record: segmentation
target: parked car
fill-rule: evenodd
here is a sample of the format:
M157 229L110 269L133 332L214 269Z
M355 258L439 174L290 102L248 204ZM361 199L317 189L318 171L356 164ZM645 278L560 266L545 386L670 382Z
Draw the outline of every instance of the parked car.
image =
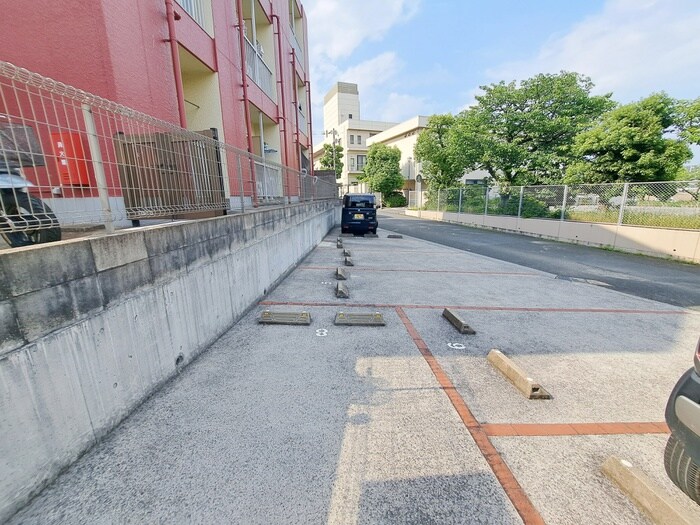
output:
M694 367L685 372L673 389L666 408L665 419L671 431L665 450L664 461L666 471L671 480L696 503L700 504L700 338L695 349L694 362Z
M343 203L341 221L341 229L343 233L350 233L361 234L370 233L375 234L378 226L376 210L380 206L375 206L375 196L372 194L346 194L343 199Z

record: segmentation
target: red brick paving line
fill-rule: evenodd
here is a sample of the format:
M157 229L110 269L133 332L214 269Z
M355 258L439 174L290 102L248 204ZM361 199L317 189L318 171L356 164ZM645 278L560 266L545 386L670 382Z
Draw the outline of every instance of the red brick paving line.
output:
M685 310L660 310L585 308L566 308L532 307L489 306L463 305L436 305L402 304L360 303L316 302L270 301L261 301L258 305L267 306L300 306L309 307L380 308L429 309L443 309L447 308L456 310L477 311L531 312L570 313L596 313L629 314L672 315L691 315Z
M456 389L449 378L418 333L408 318L403 309L399 306L396 311L421 354L431 369L438 382L450 401L501 485L523 521L525 525L544 524L544 520L536 509L499 453Z
M532 423L524 424L511 423L501 424L481 424L482 429L488 436L495 437L540 436L566 436L589 435L629 435L652 434L667 434L671 432L665 422L631 422L627 423L617 422L605 422L601 423L575 423L561 424L557 423L547 424Z

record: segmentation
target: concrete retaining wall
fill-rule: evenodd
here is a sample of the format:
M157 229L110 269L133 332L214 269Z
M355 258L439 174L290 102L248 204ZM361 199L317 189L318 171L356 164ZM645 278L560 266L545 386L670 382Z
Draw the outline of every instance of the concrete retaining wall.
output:
M406 215L428 219L517 233L562 241L616 249L622 251L660 257L667 257L692 262L700 263L700 231L656 228L623 225L586 223L540 219L527 219L505 216L492 216L480 214L461 214L446 212L406 210Z
M324 201L281 209L257 211L247 214L143 228L100 238L83 239L1 252L0 257L0 482L0 523L6 519L124 418L151 393L218 338L319 243L339 218L338 201Z

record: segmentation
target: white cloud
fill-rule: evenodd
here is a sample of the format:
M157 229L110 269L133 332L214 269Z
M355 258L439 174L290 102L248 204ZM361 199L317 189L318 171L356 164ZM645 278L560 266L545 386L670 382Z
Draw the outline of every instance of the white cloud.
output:
M381 54L371 59L358 64L347 69L337 75L337 80L346 82L357 83L362 90L367 90L375 86L383 84L395 76L402 67L402 65L394 52L389 51Z
M378 120L392 122L401 122L415 116L425 114L431 114L430 105L425 98L405 94L401 94L392 92L388 96L382 103L382 109Z
M339 73L338 62L351 56L361 43L368 41L379 41L394 27L412 18L418 11L420 0L383 0L378 2L373 0L306 0L304 4L308 20L309 34L310 72L312 80L323 89L336 80Z
M310 35L310 48L312 57L325 56L333 60L350 56L360 43L366 40L378 41L394 26L409 19L417 13L420 0L353 0L306 0L304 4L309 21Z
M599 93L612 91L615 99L625 102L643 97L655 91L666 90L672 97L693 98L697 96L700 83L700 4L695 0L609 0L601 12L587 18L572 28L568 34L552 38L544 44L537 55L531 59L504 64L488 71L487 75L494 81L505 80L521 80L541 72L575 71L591 77Z

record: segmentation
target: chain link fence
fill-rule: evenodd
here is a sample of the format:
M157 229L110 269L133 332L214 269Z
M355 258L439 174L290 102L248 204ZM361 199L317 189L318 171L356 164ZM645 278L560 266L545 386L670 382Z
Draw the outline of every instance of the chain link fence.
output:
M127 226L143 219L174 218L191 218L194 214L211 216L263 205L284 205L318 199L338 198L336 181L320 179L238 149L219 140L217 129L187 130L0 60L0 233L12 246L60 239L60 226L102 224L109 233L117 226Z
M445 212L546 219L557 220L699 230L700 226L700 180L642 183L594 184L529 186L502 188L480 184L470 185L464 187L409 193L409 208Z

